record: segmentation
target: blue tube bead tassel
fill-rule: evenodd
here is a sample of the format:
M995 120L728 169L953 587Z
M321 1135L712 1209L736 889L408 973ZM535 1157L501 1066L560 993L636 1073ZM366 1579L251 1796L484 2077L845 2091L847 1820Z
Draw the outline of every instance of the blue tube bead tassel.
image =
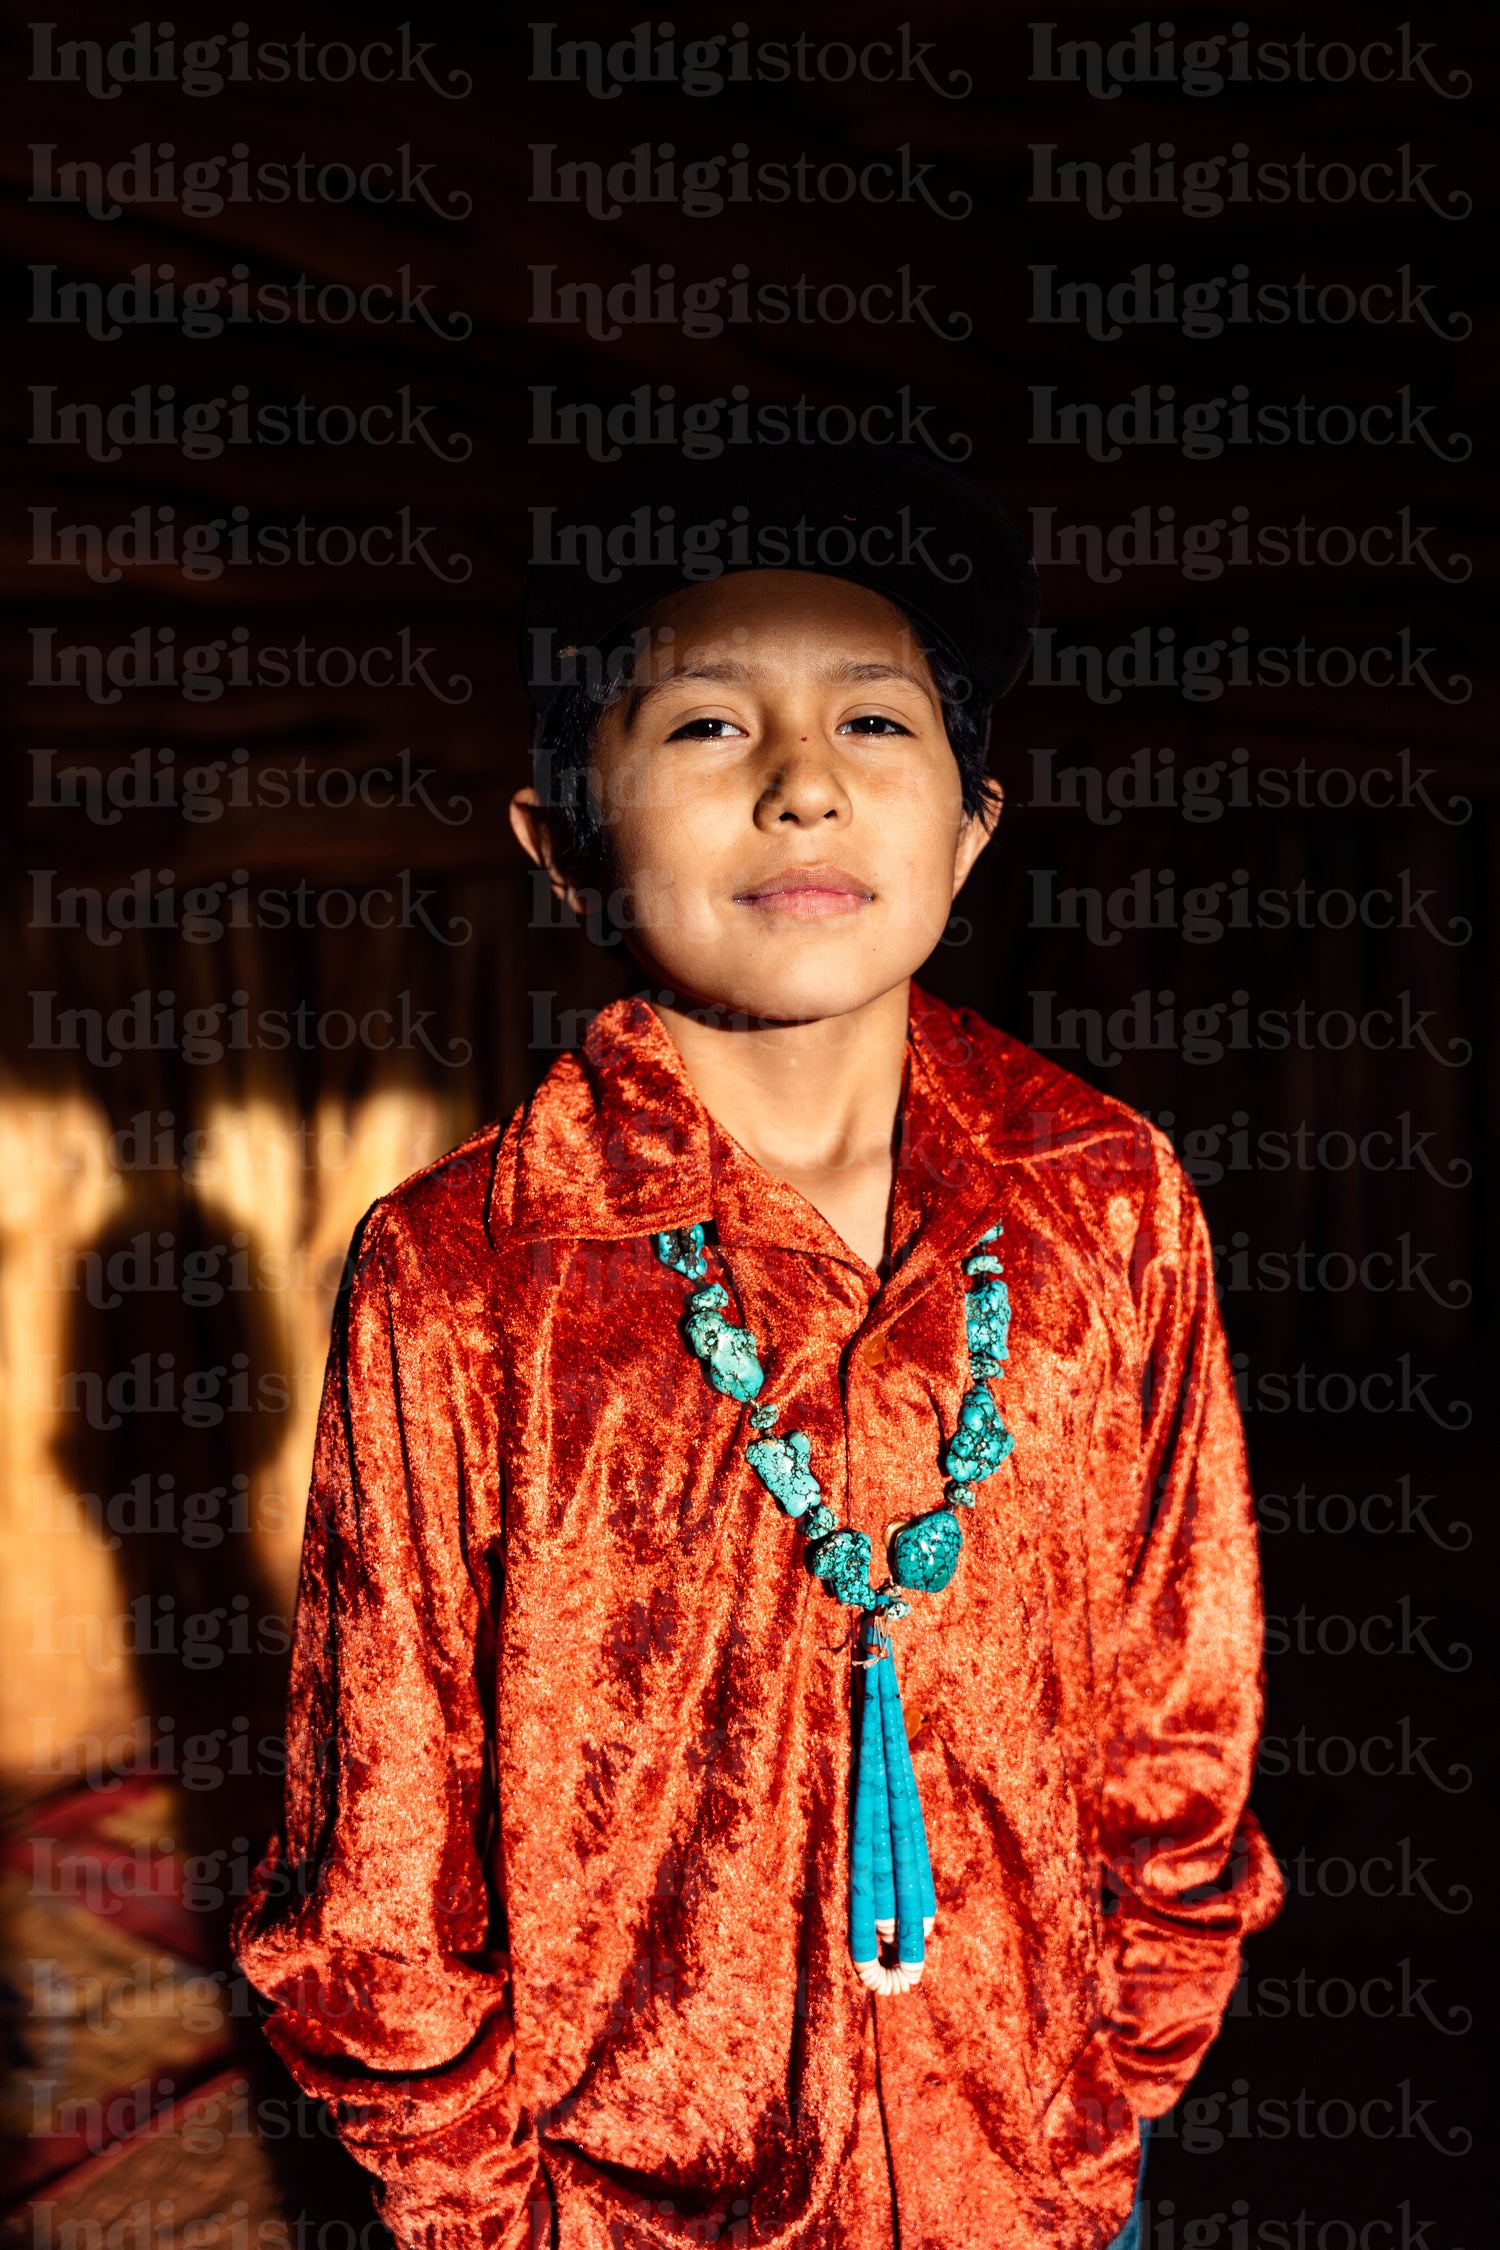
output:
M879 1691L873 1666L862 1671L862 1682L858 1758L851 1832L850 1889L850 1955L860 1969L878 1967L879 1947L878 1917L889 1911L890 1877L889 1820Z
M936 1910L935 1893L921 1801L900 1701L893 1659L885 1692L894 1703L898 1724L896 1774L908 1805L916 1851L918 1887L924 1934L930 1934L935 1922ZM888 1788L897 1785L888 1778Z
M909 1972L921 1969L925 1959L924 1924L916 1827L921 1821L920 1807L910 1798L902 1770L897 1737L904 1739L904 1724L891 1661L887 1655L874 1669L879 1680L895 1885L898 1969L903 1988L916 1980Z
M910 1989L920 1976L920 1966L882 1964L878 1958L880 1943L896 1936L898 1927L895 1824L886 1740L887 1681L893 1670L889 1646L875 1641L873 1620L862 1640L864 1647L859 1759L851 1852L851 1957L862 1982L873 1992L890 1997ZM909 1873L909 1837L905 1864Z
M880 1693L870 1671L872 1707L870 1727L879 1774L878 1814L872 1839L872 1871L876 1936L886 1940L894 1939L896 1930L896 1903L889 1798L889 1777L885 1762ZM888 1654L884 1662L892 1661Z

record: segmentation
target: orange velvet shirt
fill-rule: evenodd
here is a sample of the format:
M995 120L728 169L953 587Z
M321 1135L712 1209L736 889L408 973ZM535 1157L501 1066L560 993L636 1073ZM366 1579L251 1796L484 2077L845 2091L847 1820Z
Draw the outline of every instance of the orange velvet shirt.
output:
M1130 2209L1141 2116L1166 2110L1200 2062L1235 1979L1240 1938L1274 1913L1280 1878L1245 1804L1259 1723L1260 1593L1243 1443L1200 1210L1164 1139L1140 1118L977 1020L914 993L888 1276L882 1283L795 1191L764 1173L710 1121L658 1019L639 1000L608 1007L508 1129L487 1130L380 1202L363 1225L330 1359L307 1531L292 1690L286 1818L238 1921L239 1960L275 2005L268 2032L301 2083L329 2101L400 2245L621 2250L712 2241L811 2250L1100 2250ZM1016 1449L966 1513L957 1575L893 1631L939 1902L923 1982L906 1996L872 2000L850 1966L846 1935L853 1625L805 1567L803 1541L746 1464L747 1410L708 1386L680 1333L686 1286L655 1259L651 1231L706 1220L786 1426L805 1429L828 1506L882 1550L888 1523L942 1503L941 1454L968 1382L961 1259L998 1218L1013 1311L1008 1368L994 1388Z

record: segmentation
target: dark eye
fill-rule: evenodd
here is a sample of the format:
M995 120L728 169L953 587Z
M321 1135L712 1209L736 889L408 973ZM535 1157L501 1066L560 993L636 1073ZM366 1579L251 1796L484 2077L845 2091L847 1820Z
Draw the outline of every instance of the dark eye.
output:
M723 718L703 717L684 722L666 738L670 741L695 739L714 741L726 740L745 731Z
M843 723L837 731L864 737L877 737L883 735L909 735L910 730L899 722L883 714L864 714Z

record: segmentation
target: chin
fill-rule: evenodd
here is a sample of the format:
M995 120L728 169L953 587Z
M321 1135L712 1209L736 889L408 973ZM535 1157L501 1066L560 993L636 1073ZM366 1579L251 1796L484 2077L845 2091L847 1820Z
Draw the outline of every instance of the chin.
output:
M913 975L927 956L872 961L867 957L843 964L827 958L766 962L746 961L743 953L734 961L679 963L677 977L665 974L665 985L681 994L683 1006L718 1008L762 1022L804 1023L847 1016L875 1001Z

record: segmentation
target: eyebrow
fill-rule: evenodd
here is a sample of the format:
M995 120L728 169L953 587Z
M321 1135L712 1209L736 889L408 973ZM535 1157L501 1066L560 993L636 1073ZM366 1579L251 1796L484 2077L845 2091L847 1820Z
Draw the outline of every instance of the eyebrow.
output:
M824 677L835 684L891 679L905 680L925 693L930 693L929 683L909 667L880 660L865 661L845 660L825 671Z
M751 677L751 668L734 660L670 666L645 683L632 685L626 701L625 718L627 726L633 722L648 700L666 688L684 681L702 681L712 683L742 682Z
M740 684L755 679L757 667L731 659L722 661L673 665L646 683L631 687L626 703L625 716L627 726L633 722L647 701L665 688L685 682L698 681L716 684ZM882 660L843 659L824 667L821 677L829 684L837 685L896 680L904 681L918 689L935 708L939 708L930 684L909 667Z

